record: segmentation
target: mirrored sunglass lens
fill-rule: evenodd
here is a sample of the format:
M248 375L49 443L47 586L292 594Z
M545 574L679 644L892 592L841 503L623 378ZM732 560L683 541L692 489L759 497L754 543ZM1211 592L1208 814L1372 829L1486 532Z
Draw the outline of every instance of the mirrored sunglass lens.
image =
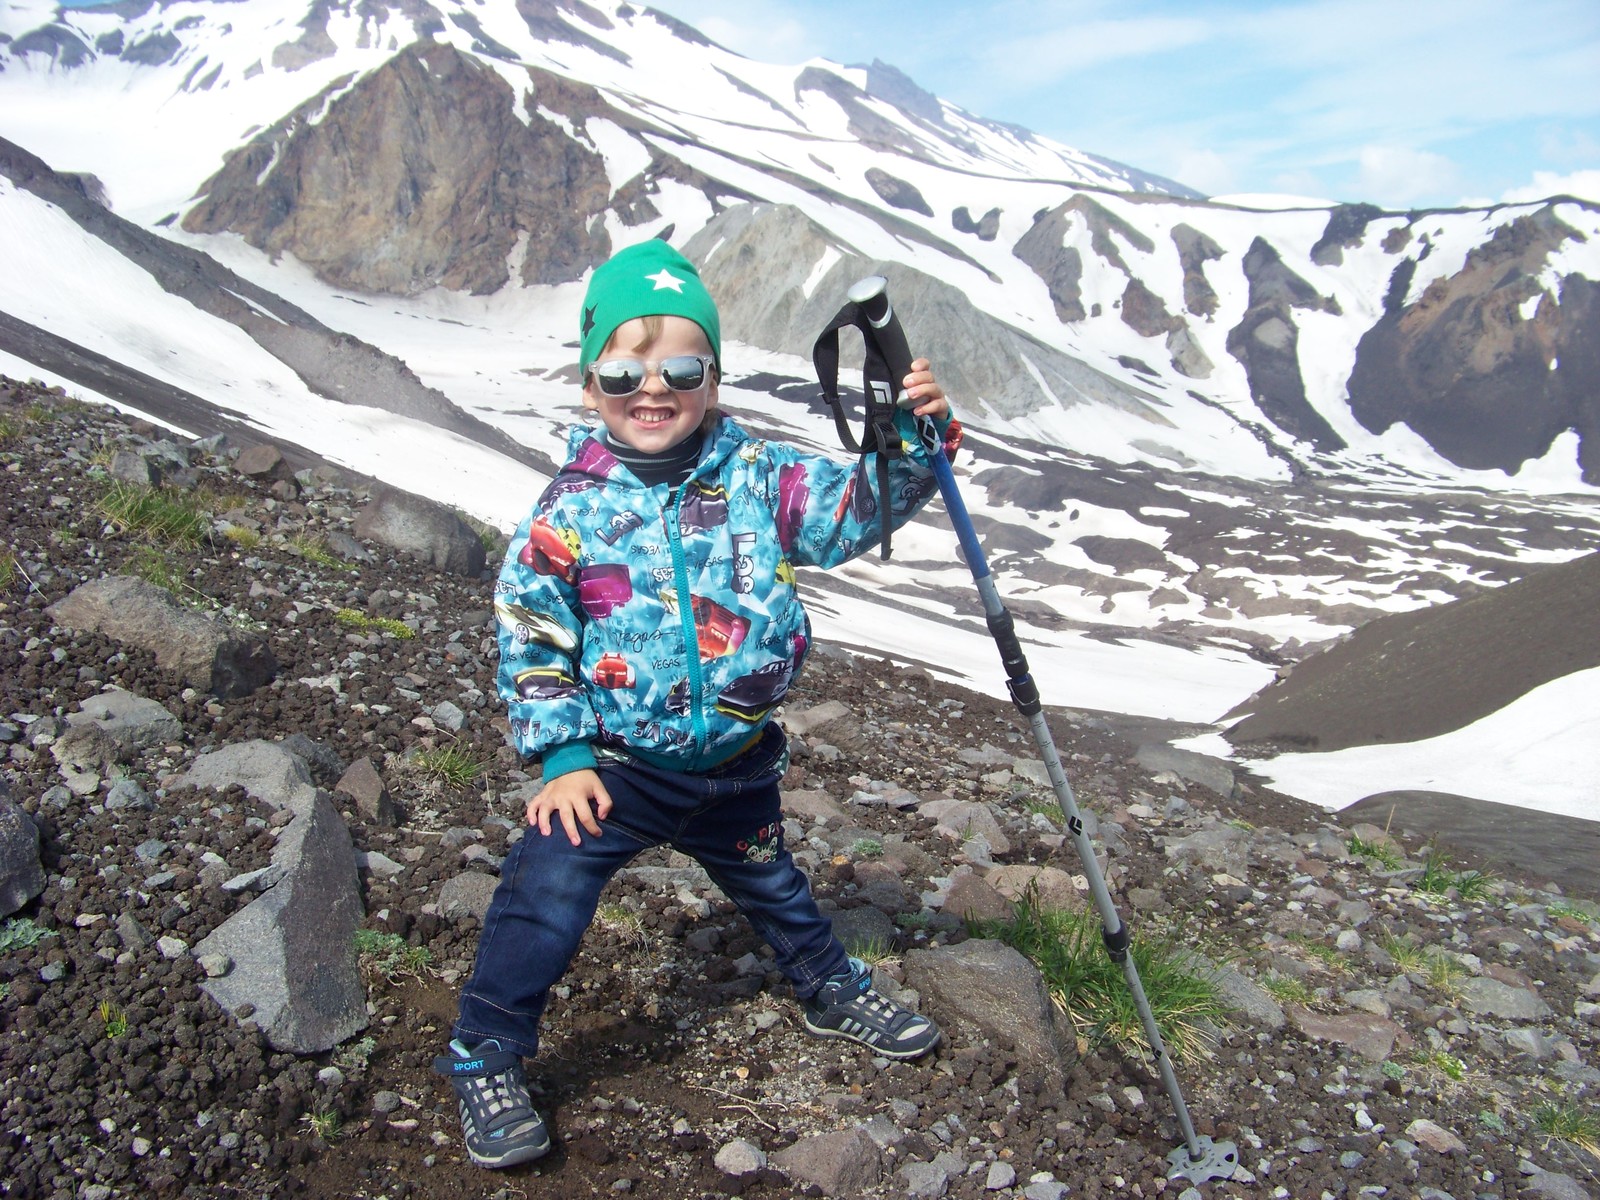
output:
M698 388L704 380L705 365L701 359L695 356L674 356L663 361L660 366L661 377L668 387L676 391L689 391Z
M638 391L643 385L645 374L644 364L631 360L618 360L596 365L594 375L602 393L612 396L626 396Z

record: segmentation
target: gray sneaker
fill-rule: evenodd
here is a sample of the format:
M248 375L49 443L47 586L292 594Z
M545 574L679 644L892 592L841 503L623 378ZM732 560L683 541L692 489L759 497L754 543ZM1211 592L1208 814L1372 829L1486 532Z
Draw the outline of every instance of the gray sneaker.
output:
M450 1042L450 1054L434 1058L433 1070L450 1078L457 1097L467 1152L473 1161L488 1168L503 1168L541 1158L552 1146L545 1124L533 1107L519 1054L502 1049L498 1040L489 1039L470 1049L457 1039Z
M847 970L836 975L803 1004L805 1028L815 1037L851 1039L888 1058L909 1059L918 1057L934 1048L940 1040L940 1030L930 1019L913 1012L876 993L872 988L871 969L859 959L852 957Z

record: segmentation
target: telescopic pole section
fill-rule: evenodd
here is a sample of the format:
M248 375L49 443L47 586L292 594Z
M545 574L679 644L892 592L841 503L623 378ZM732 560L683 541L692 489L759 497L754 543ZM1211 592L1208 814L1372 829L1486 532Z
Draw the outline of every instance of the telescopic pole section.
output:
M923 421L922 437L948 514L981 599L988 628L997 645L1014 705L1027 719L1083 867L1102 926L1102 938L1110 958L1121 967L1186 1143L1168 1154L1168 1178L1187 1178L1194 1182L1233 1176L1238 1163L1236 1146L1197 1135L1174 1070L1129 949L1131 938L1112 900L1045 717L1038 690L1017 637L1013 617L1003 605L933 422ZM911 353L888 298L886 280L874 275L852 286L847 296L866 313L895 384L910 371Z

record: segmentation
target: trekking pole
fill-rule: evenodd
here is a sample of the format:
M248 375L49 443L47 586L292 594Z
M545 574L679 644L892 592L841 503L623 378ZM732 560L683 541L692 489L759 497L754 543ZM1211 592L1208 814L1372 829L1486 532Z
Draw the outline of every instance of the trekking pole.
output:
M1200 1182L1233 1176L1239 1162L1235 1144L1197 1135L1129 948L1131 938L1112 901L1044 715L1039 693L1015 632L1014 619L1002 603L933 420L923 417L918 424L941 494L983 604L988 628L997 644L1014 706L1027 718L1081 860L1102 925L1102 938L1110 958L1121 966L1186 1142L1168 1155L1168 1177ZM850 287L848 297L868 320L897 392L912 362L907 342L887 296L887 280L873 275Z

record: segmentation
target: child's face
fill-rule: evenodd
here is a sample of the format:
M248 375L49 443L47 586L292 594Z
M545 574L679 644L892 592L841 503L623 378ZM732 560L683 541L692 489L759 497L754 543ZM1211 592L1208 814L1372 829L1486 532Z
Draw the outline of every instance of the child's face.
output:
M634 449L650 452L669 449L699 429L707 413L716 408L718 395L713 368L706 368L701 386L686 392L673 391L661 378L660 363L676 356L710 356L711 350L703 330L692 320L674 315L662 315L660 336L647 342L643 319L631 319L616 329L596 362L600 364L622 359L641 360L654 369L647 371L642 388L630 395L618 397L603 394L591 371L584 385L584 406L598 413L611 438Z

